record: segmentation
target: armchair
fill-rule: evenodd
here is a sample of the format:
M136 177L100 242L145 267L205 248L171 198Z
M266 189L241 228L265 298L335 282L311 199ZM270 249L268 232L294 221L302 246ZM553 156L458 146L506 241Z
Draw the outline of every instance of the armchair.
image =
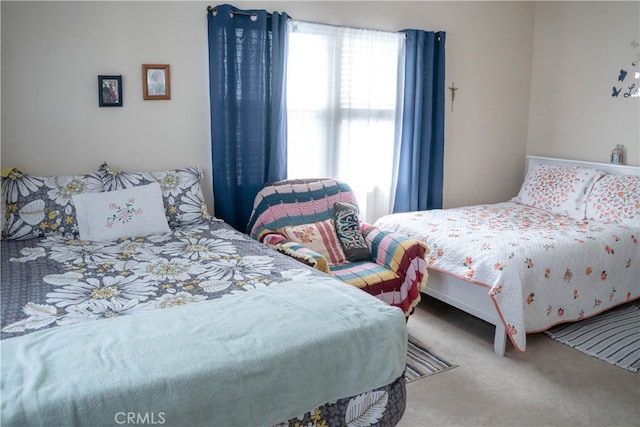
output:
M420 300L420 293L426 284L428 276L426 259L429 249L423 242L392 232L384 231L365 223L357 221L357 202L351 189L346 183L331 179L307 179L303 180L287 180L266 184L255 198L253 209L247 228L247 234L268 246L338 278L375 296L391 305L399 307L408 317Z

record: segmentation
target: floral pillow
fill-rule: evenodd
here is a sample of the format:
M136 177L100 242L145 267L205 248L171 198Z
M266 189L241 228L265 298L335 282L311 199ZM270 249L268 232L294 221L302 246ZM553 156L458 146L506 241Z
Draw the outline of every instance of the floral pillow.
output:
M112 168L105 162L99 170L106 191L119 190L157 182L161 187L165 212L168 222L171 227L200 223L211 218L204 200L202 189L203 172L199 167L193 167L169 170L146 172L130 172L120 171Z
M605 175L595 183L587 201L586 214L586 218L593 221L606 222L614 222L633 227L640 228L640 176Z
M3 238L6 230L6 218L7 214L6 205L6 199L4 196L4 192L2 192L0 199L0 234ZM4 186L4 182L6 177L4 173L0 177L0 190ZM9 170L6 175L8 176Z
M128 189L99 193L73 195L73 201L76 207L80 239L90 241L102 241L115 240L119 238L130 238L169 233L170 231L165 214L161 190L158 183L152 183L147 185L133 187Z
M587 197L597 179L605 174L601 170L581 167L560 166L541 164L536 164L528 173L518 195L510 201L545 210L558 215L565 215L578 220L585 220Z
M104 191L103 183L98 174L63 176L37 176L25 174L17 169L12 169L6 178L2 179L2 196L4 207L2 237L9 240L22 240L40 237L50 234L77 234L78 228L76 213L72 198L73 195L85 193L98 193Z
M346 260L345 255L338 240L333 220L330 219L316 223L285 227L279 231L290 240L298 243L320 254L325 257L330 265L336 265L343 264Z

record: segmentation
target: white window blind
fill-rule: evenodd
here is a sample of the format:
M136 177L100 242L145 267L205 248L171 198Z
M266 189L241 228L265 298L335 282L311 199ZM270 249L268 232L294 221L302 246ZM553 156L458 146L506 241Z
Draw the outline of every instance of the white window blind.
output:
M288 178L332 177L346 182L353 188L360 207L360 219L370 222L390 212L394 166L399 142L402 95L404 52L404 34L342 27L291 20L288 24L289 35L287 80L288 126Z

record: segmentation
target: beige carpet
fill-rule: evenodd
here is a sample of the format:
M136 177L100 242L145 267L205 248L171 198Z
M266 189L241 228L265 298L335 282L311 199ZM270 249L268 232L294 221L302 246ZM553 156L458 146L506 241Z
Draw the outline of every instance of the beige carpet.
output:
M493 326L438 301L425 296L408 323L409 333L443 356L455 361L459 366L454 369L411 382L407 386L407 408L399 426L409 427L424 426L640 426L640 375L603 362L551 339L542 333L529 335L526 352L518 353L509 342L505 358L493 354Z

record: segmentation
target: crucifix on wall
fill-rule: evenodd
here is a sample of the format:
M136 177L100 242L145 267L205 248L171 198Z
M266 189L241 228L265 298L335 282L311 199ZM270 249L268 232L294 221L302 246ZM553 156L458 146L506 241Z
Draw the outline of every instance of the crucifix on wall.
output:
M448 88L451 92L451 111L453 111L453 104L455 97L455 91L459 89L456 86L455 88L455 84L452 80L452 85Z

